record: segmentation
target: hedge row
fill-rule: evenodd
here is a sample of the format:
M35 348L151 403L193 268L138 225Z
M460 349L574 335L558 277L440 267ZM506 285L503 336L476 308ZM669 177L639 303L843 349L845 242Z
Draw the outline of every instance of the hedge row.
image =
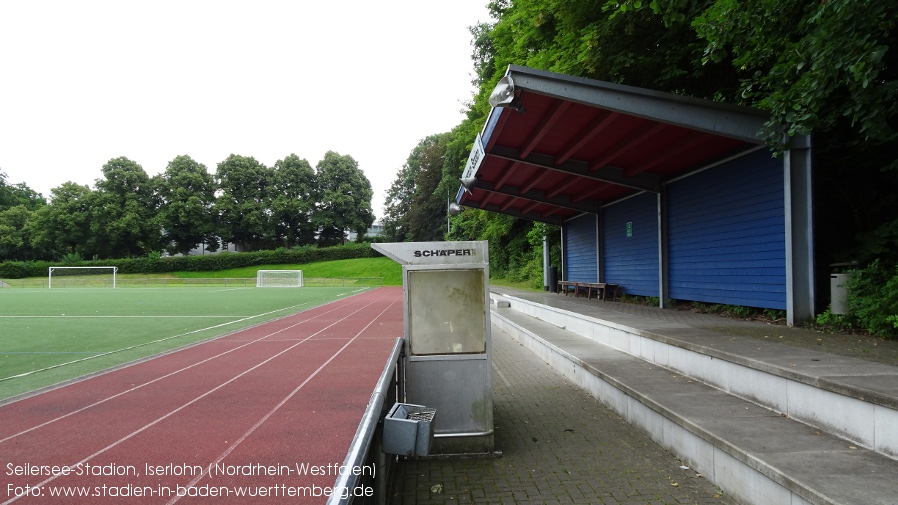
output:
M282 248L273 250L238 253L224 252L216 254L196 256L152 257L125 259L84 261L68 263L41 261L8 261L0 263L0 278L12 279L47 276L49 266L116 266L119 273L160 273L182 271L215 271L259 265L290 264L302 264L314 262L382 256L366 243L350 243L345 245L323 248L307 246L290 249Z

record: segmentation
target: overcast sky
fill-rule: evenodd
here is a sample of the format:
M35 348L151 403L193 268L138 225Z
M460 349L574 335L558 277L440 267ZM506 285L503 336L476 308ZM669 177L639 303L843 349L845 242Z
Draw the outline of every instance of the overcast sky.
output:
M140 164L150 176L161 173L172 158L186 153L211 171L231 153L253 157L268 166L294 152L315 166L329 149L354 158L373 185L375 215L382 218L384 194L412 149L425 136L450 130L463 119L462 108L473 96L470 26L489 20L485 0L319 1L295 0L160 0L142 1L0 0L0 168L11 185L23 182L46 197L66 180L93 186L107 160L124 155Z

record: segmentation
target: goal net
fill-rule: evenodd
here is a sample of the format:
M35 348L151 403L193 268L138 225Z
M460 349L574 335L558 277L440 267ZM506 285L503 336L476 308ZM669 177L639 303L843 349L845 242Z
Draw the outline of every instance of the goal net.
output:
M257 273L257 287L303 287L303 270L259 270Z
M73 287L101 287L116 288L116 283L117 267L111 266L81 267L49 267L48 276L48 288Z

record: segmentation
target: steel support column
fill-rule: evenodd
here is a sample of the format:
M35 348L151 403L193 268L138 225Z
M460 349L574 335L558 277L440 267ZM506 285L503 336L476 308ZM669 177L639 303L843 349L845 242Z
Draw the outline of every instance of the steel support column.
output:
M784 152L786 257L786 280L787 324L793 326L811 319L815 316L814 240L813 231L811 137L794 138L791 148Z

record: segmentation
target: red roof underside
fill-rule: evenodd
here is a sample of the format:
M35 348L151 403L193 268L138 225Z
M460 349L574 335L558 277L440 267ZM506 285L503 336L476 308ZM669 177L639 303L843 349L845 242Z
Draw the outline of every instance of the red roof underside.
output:
M585 204L603 204L645 190L638 185L631 187L626 184L642 173L642 179L663 181L697 169L751 147L746 142L630 115L615 113L595 107L525 91L519 96L526 109L523 114L511 109L504 109L493 132L483 139L486 155L477 173L478 187L471 193L464 193L459 204L541 221L556 222L581 214ZM612 182L598 180L594 176L608 173L620 175ZM585 173L572 173L556 170L568 166L579 166Z

